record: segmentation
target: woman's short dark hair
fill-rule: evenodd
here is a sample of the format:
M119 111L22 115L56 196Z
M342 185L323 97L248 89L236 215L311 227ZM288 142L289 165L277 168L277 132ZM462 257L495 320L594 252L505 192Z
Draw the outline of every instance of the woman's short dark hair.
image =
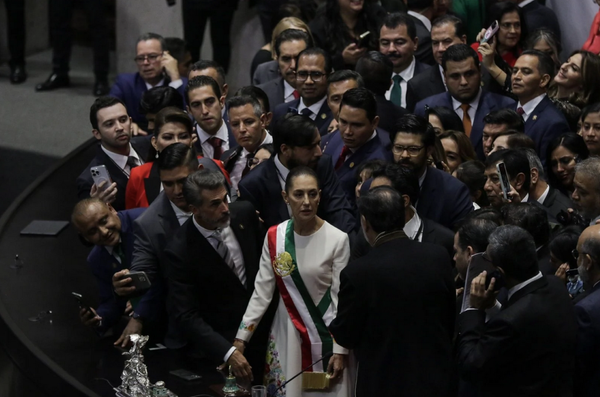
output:
M143 93L140 103L139 108L140 113L144 115L149 113L154 114L167 107L175 107L184 110L184 105L183 98L177 90L169 86L162 86L158 87L155 87Z
M577 248L578 240L584 229L581 225L570 225L559 230L549 243L549 247L551 254L555 257L562 263L568 263L571 269L575 269L578 268L577 261L573 256L572 251Z
M485 165L481 162L477 160L474 160L461 163L456 171L456 178L465 184L468 188L470 193L473 197L477 196L478 192L480 193L479 199L475 202L481 207L485 207L489 205L489 203L484 187L487 179L485 175Z
M432 115L437 116L441 123L444 130L452 130L459 131L464 133L464 125L462 121L458 115L452 110L446 107L438 106L440 107L426 108L425 112L427 120L429 120L429 116Z
M161 128L165 125L169 123L178 123L183 124L189 134L193 134L193 125L189 116L182 110L178 108L174 107L167 107L157 112L155 120L155 125L154 136L158 137Z
M552 171L552 162L551 160L553 151L561 146L567 149L575 155L577 162L585 160L589 157L589 151L583 138L579 135L575 133L565 133L553 139L548 145L546 153L546 176L549 184L554 187L566 193L566 191L556 176Z
M316 182L319 188L319 179L317 174L312 168L305 166L299 166L294 168L289 172L285 182L285 189L284 187L285 192L289 194L294 181L297 177L304 176L308 176L313 178Z

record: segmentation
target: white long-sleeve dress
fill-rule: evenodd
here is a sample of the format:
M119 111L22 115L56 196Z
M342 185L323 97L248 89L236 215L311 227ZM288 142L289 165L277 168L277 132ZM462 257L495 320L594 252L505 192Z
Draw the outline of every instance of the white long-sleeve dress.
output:
M340 284L340 273L347 264L350 256L349 240L347 234L324 221L323 226L316 232L309 236L300 236L294 232L297 267L301 277L315 305L319 303L329 288L335 317L337 311L338 295ZM290 317L282 298L280 300L271 329L267 354L267 368L264 381L267 386L269 395L287 380L302 370L301 353L301 338ZM243 340L248 341L268 307L275 291L276 281L266 236L260 266L255 283L255 289L247 308L236 337ZM297 397L325 397L329 396L348 397L354 394L353 390L355 377L353 365L348 365L340 380L331 382L329 390L302 390L302 376L297 377L278 392L276 396ZM348 350L334 343L333 353L347 354Z

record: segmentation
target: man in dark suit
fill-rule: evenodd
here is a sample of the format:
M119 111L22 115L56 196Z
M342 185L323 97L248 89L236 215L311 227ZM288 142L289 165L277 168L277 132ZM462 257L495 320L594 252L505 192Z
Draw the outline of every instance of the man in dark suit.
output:
M364 87L363 79L359 73L352 70L343 69L334 72L328 76L327 97L327 103L332 112L333 117L328 128L328 134L324 136L321 146L323 147L324 143L331 134L333 132L338 130L338 123L340 106L344 93L349 90L355 88Z
M289 112L302 114L307 116L314 121L321 135L326 135L333 116L331 111L327 103L327 78L331 71L331 60L329 55L324 50L314 47L303 51L298 55L296 77L296 88L299 94L299 98L287 103L283 103L274 108L274 122L278 122Z
M428 159L434 149L435 135L433 128L424 118L410 114L401 117L398 122L397 130L390 134L394 162L410 169L418 176L421 190L416 208L420 216L433 220L450 229L454 229L457 224L469 213L474 210L468 188L461 182L449 174L428 165Z
M225 96L222 95L221 89L217 81L210 76L200 75L189 80L185 90L185 96L187 103L187 111L194 117L195 123L195 131L199 138L194 145L198 153L205 157L220 160L223 153L229 149L238 146L228 123L223 118L223 110L225 106Z
M417 31L413 18L406 14L402 13L394 13L387 15L383 21L379 34L379 51L390 58L393 64L393 71L391 84L388 88L385 97L396 105L401 107L406 108L406 102L407 82L415 76L430 68L430 66L415 59L414 55L420 43L420 38L417 37ZM429 53L429 44L425 44Z
M362 229L372 249L369 254L351 263L342 271L337 314L329 328L337 343L354 351L359 367L356 383L356 396L393 396L397 395L418 396L442 396L447 394L451 383L452 361L452 341L454 326L455 289L453 283L449 255L440 247L432 244L416 242L408 238L402 230L404 225L404 208L400 194L391 188L380 186L358 199ZM385 374L385 382L381 381L381 374Z
M321 198L318 215L339 229L347 233L353 231L356 225L351 206L347 200L335 173L331 158L327 155L323 155L320 147L321 137L312 120L304 115L287 115L282 122L276 125L272 135L276 154L270 159L260 164L243 178L238 187L240 199L250 201L258 212L266 227L276 225L290 218L290 212L283 199L281 193L284 189L285 181L290 170L297 166L303 165L313 168L317 173L321 189Z
M146 292L135 309L128 327L134 333L139 333L147 328L149 322L157 323L162 321L170 311L166 301L166 287L167 283L164 252L164 248L171 237L190 216L189 207L183 196L182 187L186 177L198 169L199 164L195 151L185 144L177 143L166 147L157 161L159 177L164 189L147 209L145 213L136 220L133 225L134 236L133 255L131 266L114 274L112 281L115 293L120 296L125 297L134 292L136 287L131 286L131 278L125 276L131 271L145 271L152 283L150 290ZM180 348L186 344L186 340L177 329L174 319L171 315L168 320L168 330L165 340L165 345L170 348ZM130 335L122 335L122 340L117 341L126 345L128 341L125 337Z
M356 70L362 77L366 88L370 90L375 96L377 104L377 114L379 117L379 127L386 131L391 131L395 129L395 125L398 118L407 112L405 109L397 105L386 99L385 94L390 85L390 81L393 71L393 63L388 57L376 51L370 51L357 61Z
M597 355L600 338L600 265L599 261L600 255L600 226L594 225L585 229L579 239L577 247L578 256L577 260L580 277L590 291L588 295L577 303L574 308L579 327L577 335L576 365L575 388L576 396L591 397L596 395L600 389L600 366Z
M519 227L512 225L505 225L498 228L490 235L486 255L498 269L508 291L508 302L486 322L485 309L498 305L493 288L498 281L493 278L486 290L487 271L482 273L474 279L471 285L470 308L459 315L459 333L457 349L459 370L463 379L477 385L482 396L504 396L511 395L534 396L572 396L574 356L577 327L572 304L563 282L554 277L545 277L538 269L535 244L531 235Z
M187 77L179 75L178 62L166 51L163 37L154 33L146 33L138 38L135 61L139 71L135 73L125 73L119 74L110 90L109 95L121 99L125 104L128 112L136 124L145 129L147 124L144 116L139 113L139 109L141 98L144 92L156 86L170 86L176 89L183 97Z
M277 38L275 44L276 60L265 64L260 65L257 69L257 73L262 73L263 65L267 65L269 72L274 66L276 74L276 78L265 77L261 78L259 84L256 80L253 84L261 88L268 95L271 108L273 109L280 104L290 102L296 99L299 94L296 90L296 60L299 54L304 50L312 47L312 40L307 33L296 29L285 29ZM273 62L275 62L275 65L269 65Z
M522 151L514 149L504 149L491 153L487 158L485 164L485 173L486 181L484 187L487 196L491 206L499 210L505 205L510 202L504 198L499 175L495 166L502 161L505 165L511 189L516 193L509 197L511 202L525 202L529 201L529 193L531 182L531 172L529 162L526 154Z
M221 95L227 99L229 86L226 81L226 75L224 68L216 62L212 60L200 60L191 65L188 77L188 81L197 76L209 76L215 80L221 88ZM222 117L225 123L229 123L226 106L224 106L222 110Z
M435 62L431 50L431 21L433 20L434 4L434 0L407 0L408 14L415 24L419 43L419 47L414 55L419 61L432 66L435 66Z
M118 323L121 316L125 314L126 300L114 297L111 281L114 273L126 268L131 264L134 241L133 228L133 222L143 213L144 209L136 209L118 212L114 208L98 199L94 198L88 198L77 203L72 212L71 221L83 238L94 246L87 259L90 267L98 284L100 305L95 309L91 308L81 308L80 313L81 321L86 325L94 328L101 335Z
M235 335L254 288L254 282L258 270L264 234L255 211L249 202L236 202L229 205L228 194L222 174L213 171L201 170L188 176L183 186L183 195L193 214L177 231L166 247L165 255L169 289L170 306L179 328L193 344L192 348L198 353L203 353L216 364L225 363L232 366L234 374L239 377L251 378L254 371L254 379L260 383L264 362L267 333L262 334L255 342L254 337L243 354L233 347ZM268 331L269 324L263 328ZM244 356L248 357L250 365Z
M276 79L281 76L281 72L279 66L278 60L272 60L258 65L254 73L252 80L252 85L262 85L266 83Z
M479 158L484 159L482 139L483 133L483 119L490 112L497 109L514 106L514 100L504 96L484 91L481 87L481 66L476 52L466 44L455 44L446 50L442 58L442 65L447 86L448 92L438 94L420 101L415 107L415 114L425 116L427 106L431 108L442 106L452 110L462 119L466 135L470 137L471 142Z
M513 69L512 80L512 92L518 99L518 103L511 108L522 116L525 122L525 133L535 141L537 151L544 165L546 160L546 152L549 142L556 137L571 131L569 125L562 112L558 110L546 94L546 90L554 74L554 64L549 55L537 50L527 50L517 60Z
M424 72L416 76L408 82L407 89L407 110L414 111L416 104L420 101L431 96L445 92L446 88L442 66L442 56L448 47L455 44L466 44L466 30L462 21L455 16L447 14L435 20L432 26L431 33L433 56L437 65L434 65Z
M355 168L364 162L375 159L391 160L391 156L387 146L389 146L389 139L387 131L382 133L377 130L379 119L377 115L377 106L374 96L365 88L353 88L344 93L341 102L339 114L339 131L332 133L324 139L322 152L331 156L331 160L340 184L349 202L354 208L356 197L356 181Z
M98 197L103 201L109 203L118 211L125 209L125 194L131 168L143 164L147 156L150 145L149 137L141 137L131 138L131 119L128 115L125 105L121 100L113 97L99 97L92 105L90 111L90 120L93 128L92 132L94 136L100 143L95 157L79 176L76 181L79 199L90 197ZM95 184L89 168L104 165L112 181L103 182L99 187Z
M528 32L533 32L539 29L545 28L550 30L558 41L561 42L561 31L559 22L554 11L537 1L517 0L517 2L522 9L525 18L525 22Z
M266 129L266 115L263 108L257 99L251 96L237 96L228 100L227 104L230 117L230 123L233 134L240 146L230 149L223 154L222 158L225 168L230 175L232 192L237 192L239 182L249 171L248 161L252 158L260 146L264 144L272 143L273 139Z

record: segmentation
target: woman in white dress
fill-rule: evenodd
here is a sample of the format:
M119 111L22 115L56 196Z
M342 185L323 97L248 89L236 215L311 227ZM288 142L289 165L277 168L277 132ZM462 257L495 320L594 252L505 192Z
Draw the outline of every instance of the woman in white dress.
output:
M268 389L268 395L289 397L322 396L348 397L353 394L354 376L348 364L348 350L334 343L326 327L336 315L340 282L339 275L348 262L350 253L348 236L316 215L320 197L320 192L316 173L308 167L299 167L292 170L287 177L283 198L291 210L292 219L270 228L265 241L259 270L255 283L255 289L239 328L234 345L242 352L272 300L276 284L279 288L280 299L270 334L264 383ZM305 373L286 384L284 383L307 367L309 374ZM325 382L329 379L329 387L324 387L319 383ZM310 365L323 358L318 364Z

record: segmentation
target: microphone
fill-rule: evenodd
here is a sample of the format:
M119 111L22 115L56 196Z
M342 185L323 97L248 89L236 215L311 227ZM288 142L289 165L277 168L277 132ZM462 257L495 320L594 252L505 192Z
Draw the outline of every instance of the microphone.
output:
M282 389L284 387L290 382L311 368L315 365L327 358L330 358L333 354L333 352L328 352L321 358L308 366L301 371L285 382L279 387L272 392L267 394L268 397L274 397L278 391Z

